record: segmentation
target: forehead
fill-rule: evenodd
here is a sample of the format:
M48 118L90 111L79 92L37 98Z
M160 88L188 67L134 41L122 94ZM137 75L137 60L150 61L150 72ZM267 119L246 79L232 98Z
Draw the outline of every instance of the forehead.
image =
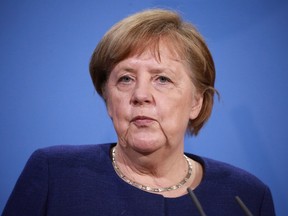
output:
M138 46L136 46L131 50L130 55L128 55L126 59L130 57L144 57L144 59L146 55L147 58L153 56L157 62L161 62L163 58L183 63L188 63L184 56L183 52L180 47L176 44L170 39L160 39L157 41L155 41L150 44L149 45L144 47L142 43Z
M138 58L148 57L150 58L152 57L159 65L165 62L166 64L170 59L170 65L173 62L181 63L185 68L186 72L191 80L193 76L192 72L192 68L187 58L187 53L185 56L185 49L182 49L183 45L180 43L174 40L170 37L154 37L150 38L147 38L147 40L140 39L129 45L126 50L126 54L122 52L126 49L117 49L121 53L114 53L114 64L113 62L109 71L108 78L109 79L111 73L114 69L118 69L121 64L123 67L123 63L127 63L127 60L135 57Z
M116 64L112 71L124 70L127 71L134 71L134 69L144 67L147 69L155 71L171 70L172 71L184 70L186 73L190 73L190 69L186 61L179 57L177 53L168 46L164 44L159 44L158 50L152 49L149 47L142 51L143 52L134 53L134 55L130 55L126 58Z

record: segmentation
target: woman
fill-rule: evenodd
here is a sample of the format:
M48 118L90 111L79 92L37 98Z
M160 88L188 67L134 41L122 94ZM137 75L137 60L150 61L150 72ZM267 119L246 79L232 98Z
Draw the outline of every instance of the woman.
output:
M90 71L93 82L97 91L106 103L108 113L112 120L118 137L117 143L96 145L66 146L51 147L39 150L32 155L18 181L2 215L140 215L198 215L197 210L186 190L193 189L207 215L243 215L243 211L235 200L235 196L239 196L254 215L275 215L270 189L254 176L242 170L220 162L190 154L184 154L184 140L185 132L196 136L210 115L213 104L215 73L213 59L202 37L191 24L183 22L176 12L155 9L137 13L119 22L108 31L96 48L90 61Z

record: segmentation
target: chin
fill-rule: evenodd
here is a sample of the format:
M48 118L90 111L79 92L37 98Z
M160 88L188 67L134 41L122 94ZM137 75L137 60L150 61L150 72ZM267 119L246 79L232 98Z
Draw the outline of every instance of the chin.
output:
M138 152L142 154L150 154L156 151L165 145L165 141L164 140L162 141L159 139L150 139L152 138L146 139L139 139L133 138L132 140L134 141L130 142L129 142L131 147L133 150Z

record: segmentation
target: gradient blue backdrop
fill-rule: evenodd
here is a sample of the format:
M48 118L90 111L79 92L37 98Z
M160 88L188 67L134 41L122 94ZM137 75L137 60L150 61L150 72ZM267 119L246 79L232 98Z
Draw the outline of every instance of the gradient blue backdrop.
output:
M106 113L105 106L94 90L88 72L88 66L90 55L99 40L111 25L130 14L146 8L157 7L171 8L180 11L185 18L193 22L205 37L215 60L217 71L217 87L221 94L221 101L216 103L211 119L197 138L186 138L186 151L191 152L221 160L243 168L253 173L269 185L272 191L278 215L288 215L288 187L287 130L288 114L287 88L288 54L288 5L287 1L249 0L234 1L226 0L213 1L203 0L157 0L138 1L126 0L119 1L99 0L88 1L76 0L51 1L35 0L0 0L0 173L0 212L1 212L15 183L29 156L36 148L60 144L82 144L107 142L117 140L112 125Z

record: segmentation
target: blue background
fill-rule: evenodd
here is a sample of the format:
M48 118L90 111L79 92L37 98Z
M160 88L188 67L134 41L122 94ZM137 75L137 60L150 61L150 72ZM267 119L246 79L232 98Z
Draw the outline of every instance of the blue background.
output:
M124 0L120 1L98 0L83 1L79 0L52 1L34 0L0 0L0 177L0 212L1 212L15 183L29 156L37 148L61 144L85 144L115 141L116 137L110 120L107 116L104 104L95 92L88 73L88 65L91 53L103 34L116 22L130 14L146 8L157 7L171 8L180 11L184 18L194 23L206 39L215 60L217 71L216 87L221 92L221 100L216 103L211 119L197 138L186 138L186 151L224 161L245 169L253 173L269 185L272 191L278 215L288 215L288 176L287 141L288 103L287 99L288 43L288 1L260 0L243 0L239 1L221 0L216 1L196 0L177 0L140 1Z

